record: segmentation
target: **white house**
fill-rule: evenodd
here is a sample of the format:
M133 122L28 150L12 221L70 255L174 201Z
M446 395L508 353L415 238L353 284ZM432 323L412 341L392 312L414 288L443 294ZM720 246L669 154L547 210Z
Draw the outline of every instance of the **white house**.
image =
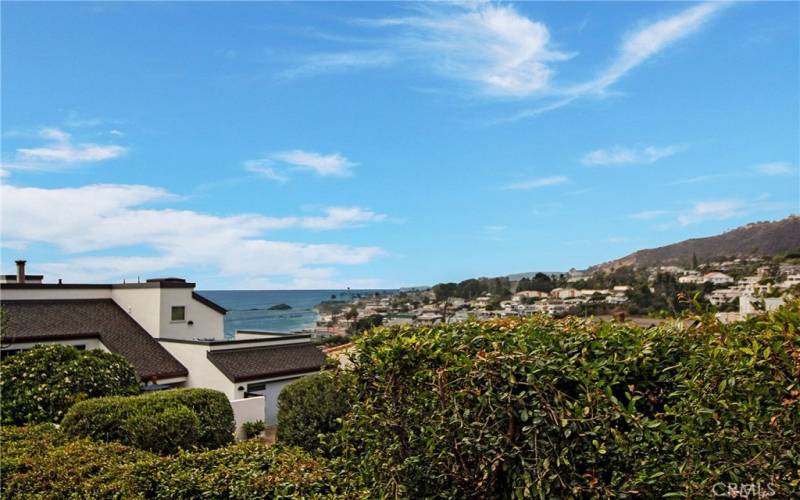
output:
M709 282L715 285L722 285L734 283L734 279L730 276L726 274L719 272L710 272L703 275L703 282Z
M132 364L143 383L154 383L175 387L201 387L222 391L231 401L235 412L242 406L252 417L254 403L238 401L257 396L263 396L262 410L254 414L271 426L277 422L277 395L285 385L303 375L317 371L325 361L324 355L305 334L281 334L253 331L242 332L233 339L225 338L223 323L226 310L194 291L195 285L179 278L150 279L142 283L102 284L44 284L40 278L28 283L23 261L18 261L17 278L0 283L0 304L7 319L3 334L2 356L10 355L38 344L53 343L73 345L80 349L100 349L120 354Z

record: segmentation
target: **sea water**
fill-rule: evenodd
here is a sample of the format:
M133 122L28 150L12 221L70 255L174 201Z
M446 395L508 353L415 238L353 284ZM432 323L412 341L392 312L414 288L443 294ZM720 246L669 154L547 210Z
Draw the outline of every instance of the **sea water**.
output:
M318 318L314 307L325 300L340 300L349 301L359 296L373 296L376 292L383 294L392 293L396 290L210 290L196 292L228 310L224 321L225 337L233 337L236 329L251 329L278 332L295 332L313 328ZM270 307L278 304L288 304L292 309L284 310L270 310Z

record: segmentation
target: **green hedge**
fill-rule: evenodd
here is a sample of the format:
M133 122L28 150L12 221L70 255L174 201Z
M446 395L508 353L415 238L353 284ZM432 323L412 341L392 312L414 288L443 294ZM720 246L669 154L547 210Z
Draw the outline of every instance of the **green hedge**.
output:
M62 428L67 434L77 437L87 437L102 441L117 442L161 454L173 453L181 449L200 448L217 448L233 441L234 421L231 405L223 393L207 389L176 389L130 397L114 397L98 398L78 403L71 408L63 419Z
M11 356L0 362L0 411L3 424L18 424L60 421L68 409L75 403L86 399L104 396L138 394L139 383L133 366L119 355L96 350L82 351L70 346L58 345L40 345Z
M425 497L659 497L663 495L710 497L717 482L771 485L781 498L800 493L800 304L796 303L768 316L725 327L708 318L699 318L705 326L687 329L675 322L646 330L631 324L599 324L579 319L554 320L545 317L422 327L378 328L357 339L354 359L355 397L337 439L341 460L376 496Z
M278 398L278 421L277 440L314 452L321 446L320 436L337 431L341 426L341 418L347 410L349 405L346 391L329 371L305 376L283 388Z
M24 428L5 426L0 430L0 441L3 447L0 462L3 473L0 495L4 498L53 498L182 499L211 498L247 499L258 498L316 498L367 497L351 493L345 496L336 486L338 477L324 460L316 459L299 449L268 445L261 441L248 441L206 452L184 452L177 455L163 457L116 443L102 443L84 439L71 439L51 426Z

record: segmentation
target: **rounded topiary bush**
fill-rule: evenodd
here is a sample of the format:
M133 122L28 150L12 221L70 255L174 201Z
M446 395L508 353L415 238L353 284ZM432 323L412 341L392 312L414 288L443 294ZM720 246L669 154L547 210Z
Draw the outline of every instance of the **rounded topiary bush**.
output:
M341 425L340 419L348 410L348 400L346 392L342 386L342 378L337 379L332 372L323 372L306 376L284 387L278 398L278 423L277 440L301 447L309 451L315 451L321 444L319 435L335 432Z
M171 454L181 449L202 448L217 448L232 442L234 427L233 411L229 402L222 392L206 389L177 389L131 397L114 397L98 398L77 403L68 412L62 422L63 432L74 437L88 437L100 441L117 442L160 454Z
M0 406L3 424L18 424L48 422L59 422L70 407L78 401L104 396L137 394L139 390L139 383L133 366L120 355L97 350L81 351L71 346L57 345L40 345L9 357L0 363L0 391L2 395Z

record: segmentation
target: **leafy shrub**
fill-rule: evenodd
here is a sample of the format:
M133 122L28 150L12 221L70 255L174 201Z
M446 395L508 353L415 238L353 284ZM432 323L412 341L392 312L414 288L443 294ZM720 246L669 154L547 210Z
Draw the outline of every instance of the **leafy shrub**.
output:
M100 443L84 439L71 439L51 426L23 428L4 426L0 431L3 452L0 456L3 477L1 494L3 498L89 498L180 499L213 498L247 499L254 498L306 498L343 497L338 477L323 459L316 459L299 449L268 445L260 441L248 441L211 451L185 453L163 457L115 443Z
M74 403L85 399L113 395L126 395L139 393L139 383L133 366L122 356L97 350L81 351L73 347L55 344L36 346L29 350L18 353L0 362L0 391L2 395L0 406L3 424L16 424L47 422L59 422Z
M265 423L261 420L256 420L258 421L246 422L242 425L242 427L245 435L248 439L260 436L265 429Z
M342 461L375 496L410 497L591 497L634 496L651 498L666 495L709 497L716 482L771 484L781 498L797 493L800 480L800 302L772 314L727 327L707 318L699 327L687 329L677 322L645 330L632 324L595 323L575 318L556 320L544 317L423 327L377 328L356 341L353 372L356 379L352 404L334 443Z
M114 443L98 443L85 439L72 440L51 425L44 424L35 427L21 428L5 425L0 432L2 451L0 455L0 467L3 471L2 498L64 498L73 496L85 498L92 498L100 496L97 486L116 480L125 468L152 455L145 452ZM129 494L118 493L121 497L132 498L142 497L129 489Z
M207 389L178 389L127 397L112 397L92 399L78 403L69 410L62 423L62 427L67 434L78 437L88 437L102 441L113 441L161 454L173 453L178 450L196 447L205 448L216 448L232 442L234 426L233 411L224 393Z
M348 409L348 399L341 383L328 371L305 376L284 387L278 398L278 422L277 439L288 444L300 447L308 451L313 451L320 447L320 434L328 434L340 429L340 419Z

